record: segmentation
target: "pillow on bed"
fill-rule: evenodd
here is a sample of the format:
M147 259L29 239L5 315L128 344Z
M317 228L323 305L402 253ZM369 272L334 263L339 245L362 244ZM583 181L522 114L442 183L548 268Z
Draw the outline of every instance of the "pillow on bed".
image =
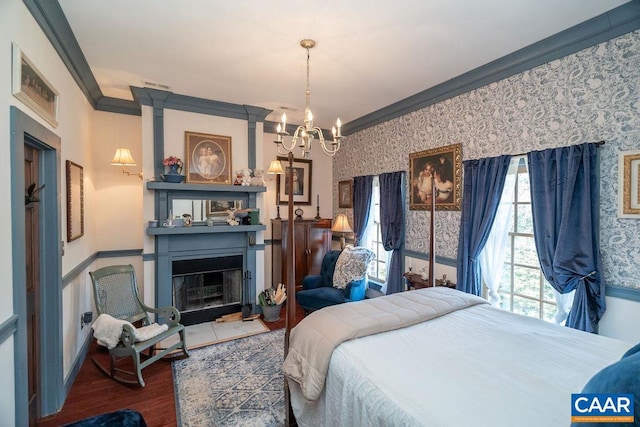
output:
M640 351L640 343L639 343L627 351L622 357L623 358L630 356Z
M635 421L640 420L640 355L640 346L636 346L631 349L617 362L604 368L593 376L583 388L582 393L604 394L617 393L632 393L634 396L634 411ZM599 427L614 426L620 426L620 423L581 423L573 423L572 425L583 427L595 426Z
M347 246L340 254L337 261L333 277L333 287L341 289L344 289L350 281L364 278L366 274L368 265L374 256L374 253L365 247L359 247Z

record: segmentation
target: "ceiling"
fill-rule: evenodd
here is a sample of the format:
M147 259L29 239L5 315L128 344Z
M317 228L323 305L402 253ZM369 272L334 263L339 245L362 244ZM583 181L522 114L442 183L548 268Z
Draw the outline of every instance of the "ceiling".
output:
M619 6L629 0L486 0L482 1L418 0L265 0L58 0L103 94L115 98L132 99L130 86L143 86L145 81L168 86L171 92L219 101L256 106L274 110L266 119L277 121L285 110L290 122L301 123L304 109L306 52L298 43L302 38L312 38L318 43L310 52L311 105L316 124L328 129L338 116L346 123L439 84Z

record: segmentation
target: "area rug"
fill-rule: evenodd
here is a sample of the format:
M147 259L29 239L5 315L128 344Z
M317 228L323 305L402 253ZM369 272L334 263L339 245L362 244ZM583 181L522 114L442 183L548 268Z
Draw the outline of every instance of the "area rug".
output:
M216 322L214 321L192 325L185 327L187 348L190 350L218 343L268 332L269 328L259 319L255 319L250 321ZM177 334L174 335L161 342L161 345L166 348L177 342L179 338Z
M283 363L284 345L284 329L274 331L206 347L189 352L191 357L172 362L178 425L183 427L204 426L281 426L285 423L284 403L284 380L281 368Z

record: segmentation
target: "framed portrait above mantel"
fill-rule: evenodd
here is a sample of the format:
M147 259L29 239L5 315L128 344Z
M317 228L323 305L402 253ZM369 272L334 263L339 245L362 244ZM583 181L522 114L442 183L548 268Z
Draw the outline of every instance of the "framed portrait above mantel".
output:
M232 185L231 160L231 137L186 131L185 136L186 166L186 183L217 184L228 185Z
M462 165L461 144L454 144L448 146L426 150L410 154L410 210L427 210L431 208L431 204L434 199L436 210L461 210L462 176ZM435 194L433 194L433 186L435 180Z
M12 45L12 92L14 96L34 111L55 128L58 124L58 114L59 96L56 90L14 42Z
M635 150L631 151L619 151L618 172L619 176L618 183L618 217L623 218L633 218L640 219L640 150Z
M293 159L293 205L311 205L312 179L312 161L305 159ZM277 175L277 204L284 205L288 204L289 197L287 184L290 176L288 158L279 156L276 160L280 160L284 168L285 173L282 175Z

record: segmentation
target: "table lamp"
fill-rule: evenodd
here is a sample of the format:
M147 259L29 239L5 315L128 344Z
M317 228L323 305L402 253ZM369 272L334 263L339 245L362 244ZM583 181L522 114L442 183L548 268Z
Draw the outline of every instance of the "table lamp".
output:
M345 238L344 233L352 233L353 231L349 224L348 217L344 214L338 214L334 222L332 229L332 231L340 233L340 249L343 250L345 246Z

